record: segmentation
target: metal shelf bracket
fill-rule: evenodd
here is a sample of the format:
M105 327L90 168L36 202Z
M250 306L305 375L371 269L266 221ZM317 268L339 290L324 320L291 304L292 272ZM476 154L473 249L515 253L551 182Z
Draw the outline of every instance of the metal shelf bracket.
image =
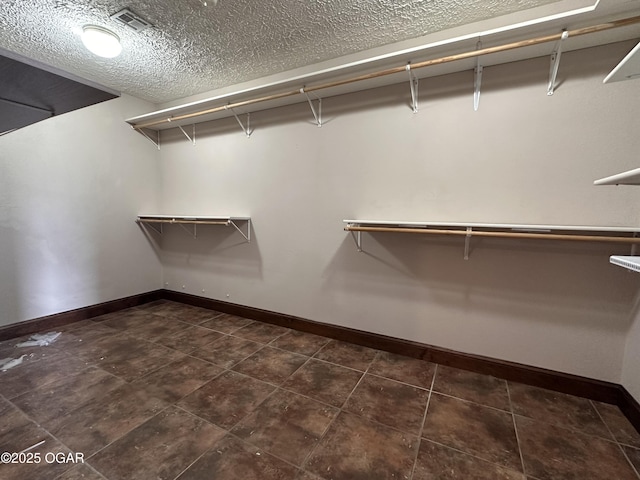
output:
M230 110L241 128L245 134L247 138L251 138L250 137L253 132L251 131L250 122L250 113L247 113L247 124L245 128L245 126L240 119L233 109L227 105L224 106L225 110Z
M476 66L474 70L474 111L478 111L480 99L481 85L482 76L483 70L480 60L478 56ZM482 47L481 41L477 41L476 50L480 50Z
M251 241L251 220L250 219L246 220L247 225L246 234L242 231L242 230L233 220L229 220L229 224L233 226L247 241L249 244Z
M190 137L180 125L178 127L182 132L185 136L192 144L194 147L196 144L196 138L195 134L196 130L195 128L195 124L193 124L192 136Z
M470 242L472 234L472 228L467 226L466 231L464 251L464 260L468 260L469 258L469 254Z
M322 99L317 97L318 105L318 110L316 111L312 101L308 94L303 88L300 89L300 93L304 94L308 102L315 120L318 127L322 127Z
M409 78L411 95L411 107L414 114L418 112L418 94L419 80L415 76L411 70L411 65L412 64L408 63L405 68L409 74Z
M139 132L146 138L156 146L159 151L160 149L160 130L157 131L157 140L152 139L143 129L136 129L132 125L132 129L133 128Z
M556 80L559 68L560 61L562 50L562 45L563 41L567 39L569 35L569 32L565 30L562 33L561 39L557 42L553 52L552 53L550 59L550 65L549 82L548 86L547 95L550 96L554 94Z

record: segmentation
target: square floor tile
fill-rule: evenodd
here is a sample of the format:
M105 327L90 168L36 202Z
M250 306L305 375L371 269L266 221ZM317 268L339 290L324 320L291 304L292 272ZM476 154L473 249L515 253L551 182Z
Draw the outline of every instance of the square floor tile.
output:
M366 371L376 355L377 351L366 347L336 340L332 340L327 344L314 355L315 358L362 371Z
M177 480L293 480L297 471L295 467L257 448L240 441L228 435L219 442L181 475Z
M152 397L145 391L129 384L107 391L99 398L71 411L69 415L50 419L42 423L43 427L70 448L75 451L84 453L86 458L144 422L166 407L166 403L156 398Z
M353 413L415 435L419 435L426 409L429 391L384 378L366 374L360 382L343 408Z
M522 467L520 457L512 415L506 412L434 393L431 396L429 403L422 436L427 439L464 452L514 470L521 471Z
M372 364L368 372L380 376L428 389L430 389L435 371L435 364L418 359L413 358L386 352L379 352Z
M221 338L223 334L219 332L198 326L191 326L175 334L166 335L156 339L155 342L167 347L186 353L190 353L199 348L201 348Z
M604 421L613 434L616 440L620 443L638 448L640 448L640 434L617 406L594 401L593 404Z
M309 454L338 412L338 409L326 405L290 392L279 390L269 397L248 416L232 429L232 433L244 440L276 456L299 466Z
M91 458L91 464L108 478L134 478L138 480L154 480L163 479L172 480L214 445L226 432L193 415L175 407L169 407L102 450Z
M634 467L640 478L640 449L638 449L626 446L623 446L623 449L629 460Z
M508 382L513 411L516 414L543 421L554 425L577 430L590 434L600 436L611 440L611 435L590 401L586 399L536 387L512 382Z
M191 326L190 324L176 320L175 318L169 318L156 315L141 318L140 321L126 329L126 333L132 336L138 337L149 342L154 342L161 338L181 333Z
M608 480L637 480L637 476L624 456L619 446L613 442L575 431L569 430L516 415L516 422L526 473L540 480L571 479Z
M222 368L205 361L195 358L186 356L159 369L133 382L133 385L145 389L150 395L167 402L172 403L184 397L214 378L222 372Z
M199 348L191 352L192 355L225 368L229 368L248 357L265 346L262 344L232 336L225 336L201 348Z
M274 391L275 387L250 377L234 372L229 371L217 377L178 402L179 406L225 429L231 428L250 413L270 394Z
M470 479L479 480L526 480L522 473L507 469L475 457L426 440L422 440L412 480L466 480Z
M33 419L41 423L69 416L77 409L85 405L100 399L108 392L127 384L124 380L114 376L96 367L90 367L82 371L40 387L13 399L12 402Z
M433 389L434 391L484 405L489 406L507 411L511 411L506 381L489 375L485 375L446 366L438 364Z
M309 356L313 356L316 352L330 341L328 338L304 332L292 330L288 333L274 340L270 344L271 346L297 353Z
M270 383L280 384L284 381L308 360L308 357L285 351L269 347L265 347L233 367L233 370Z
M410 477L418 447L418 438L395 430L352 414L343 412L335 420L306 463L303 469L326 479L339 480L369 479L373 478L386 479L405 479Z
M53 354L34 362L27 362L0 373L0 393L9 399L13 398L41 386L63 378L70 375L78 373L88 367L87 362L81 360L61 353Z
M212 329L224 333L229 334L241 328L254 323L253 320L248 319L229 314L222 314L206 321L200 324L200 326Z
M282 387L289 389L306 396L325 402L338 407L341 407L347 399L362 376L362 372L351 369L334 364L312 359L311 359L286 380Z
M275 325L259 322L254 322L233 332L234 335L252 341L266 344L283 335L289 332L289 329Z
M105 480L105 477L99 474L86 463L79 463L68 470L62 475L56 478L55 480Z
M25 461L21 462L19 458L14 458L15 463L11 462L0 464L0 477L4 480L46 480L53 478L71 468L71 464L52 462L47 462L48 455L60 454L69 455L71 451L43 429L31 422L29 422L0 435L0 452L18 453L29 448L29 456L25 457ZM40 461L35 460L39 457Z
M168 348L123 334L95 341L94 345L97 349L96 353L81 356L107 371L128 381L132 381L174 361L184 357L184 354Z
M169 317L175 318L183 322L194 324L199 324L221 315L221 312L216 311L203 308L186 305L182 305L171 312L166 314Z

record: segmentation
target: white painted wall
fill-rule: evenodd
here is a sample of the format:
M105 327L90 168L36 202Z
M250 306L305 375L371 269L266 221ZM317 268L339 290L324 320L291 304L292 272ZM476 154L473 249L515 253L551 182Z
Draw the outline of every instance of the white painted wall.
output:
M0 326L157 289L161 286L161 266L156 255L134 221L139 209L156 209L159 186L156 148L123 121L138 112L153 109L152 105L131 97L124 97L52 118L0 137Z
M563 54L559 77L561 84L553 97L546 97L548 57L484 69L480 111L472 111L472 71L421 81L420 113L410 112L408 83L324 100L324 127L313 127L307 104L252 114L253 136L247 140L233 119L198 125L197 146L191 146L178 130L164 131L161 157L162 214L252 215L255 239L249 245L229 227L200 228L196 240L175 226L162 238L160 247L166 288L478 354L619 382L634 296L640 285L640 278L608 264L609 253L628 253L628 247L500 240L474 240L470 261L463 261L463 240L400 235L364 235L364 253L358 253L341 223L346 218L437 221L500 222L638 226L640 190L592 186L595 179L638 166L640 98L637 81L602 86L602 79L634 44L626 43Z

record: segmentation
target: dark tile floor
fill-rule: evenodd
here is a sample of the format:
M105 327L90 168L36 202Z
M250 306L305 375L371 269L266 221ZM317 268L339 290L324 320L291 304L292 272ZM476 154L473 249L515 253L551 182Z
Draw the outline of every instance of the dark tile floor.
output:
M596 480L639 480L640 463L640 437L617 407L328 339L213 311L162 301L69 325L52 346L16 348L22 338L0 343L0 359L24 356L22 364L0 373L0 452L24 452L15 459L33 463L0 463L0 479L53 479L306 480L445 479L528 480L583 479Z

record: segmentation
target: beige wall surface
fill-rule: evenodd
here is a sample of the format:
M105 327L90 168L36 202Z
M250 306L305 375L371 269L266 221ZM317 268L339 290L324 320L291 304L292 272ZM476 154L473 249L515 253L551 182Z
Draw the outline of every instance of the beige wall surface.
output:
M157 151L144 137L134 133L124 120L136 112L153 108L151 104L126 96L41 122L0 137L0 326L160 288L161 267L158 259L134 221L139 208L157 209L158 182Z
M343 231L342 219L630 226L640 226L640 190L629 187L594 187L593 180L638 166L640 146L638 80L603 86L602 79L634 45L629 42L563 54L555 96L546 95L550 59L542 58L484 69L480 110L473 112L473 72L421 80L419 114L411 113L408 83L323 100L323 127L314 127L309 105L303 104L252 114L253 135L247 140L233 118L197 126L197 145L192 147L179 130L164 131L160 154L162 214L251 215L255 233L250 245L230 227L201 227L195 240L177 226L168 228L155 247L162 260L166 288L454 349L616 382L621 379L625 342L640 278L608 263L608 254L628 254L629 247L555 242L473 239L470 260L463 260L463 239L389 234L363 234L364 252L358 253L349 234Z
M636 306L632 325L627 338L623 365L622 380L622 384L640 403L640 294L636 300Z

